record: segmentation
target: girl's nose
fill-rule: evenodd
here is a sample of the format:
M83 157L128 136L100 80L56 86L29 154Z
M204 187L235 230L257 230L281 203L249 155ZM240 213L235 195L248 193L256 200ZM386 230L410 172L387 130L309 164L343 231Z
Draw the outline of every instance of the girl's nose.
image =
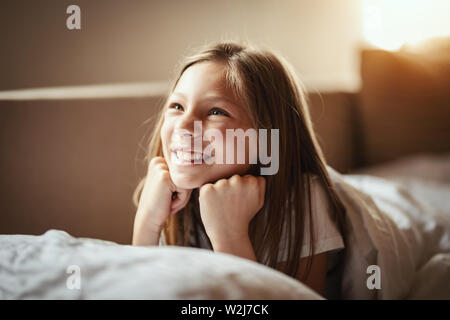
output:
M192 137L193 136L195 132L195 122L198 127L199 123L201 126L201 119L192 113L187 112L178 118L178 119L175 126L175 130L182 132L183 135L188 135L189 133Z

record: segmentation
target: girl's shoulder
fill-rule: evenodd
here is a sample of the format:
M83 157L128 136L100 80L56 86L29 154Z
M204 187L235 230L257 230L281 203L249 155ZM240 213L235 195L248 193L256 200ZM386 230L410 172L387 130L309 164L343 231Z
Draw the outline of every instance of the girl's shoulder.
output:
M309 177L311 196L312 196L311 200L313 203L313 199L317 202L323 202L321 201L329 202L324 200L328 197L327 196L327 191L319 175L310 173L304 173L303 175L305 184L307 180ZM306 188L304 188L304 189L306 193Z

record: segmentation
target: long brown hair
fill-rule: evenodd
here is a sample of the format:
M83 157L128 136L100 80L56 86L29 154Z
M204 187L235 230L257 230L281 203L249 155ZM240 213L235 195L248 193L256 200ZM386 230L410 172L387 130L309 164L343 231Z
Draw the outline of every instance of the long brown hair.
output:
M270 129L279 129L279 171L276 175L266 176L266 188L264 205L251 222L249 228L249 236L258 261L276 269L283 227L287 225L287 262L281 271L293 277L297 276L302 245L306 240L303 235L305 221L309 221L310 245L307 267L302 279L306 278L311 266L314 253L313 238L313 222L311 199L311 178L314 174L319 177L320 184L324 187L332 208L331 219L337 224L345 243L344 220L345 210L337 195L327 170L324 156L315 136L309 112L306 95L292 68L281 56L269 51L254 48L250 46L233 42L220 42L208 46L186 59L169 93L172 93L184 71L194 64L202 62L217 62L225 64L226 83L248 112L255 128ZM170 216L163 231L168 245L199 246L199 233L206 234L199 215L198 198L198 190L194 190L188 204L180 213ZM160 133L161 127L164 120L164 114L162 110L150 140L147 158L149 162L154 156L163 156ZM134 200L137 205L145 180L145 177L136 188Z

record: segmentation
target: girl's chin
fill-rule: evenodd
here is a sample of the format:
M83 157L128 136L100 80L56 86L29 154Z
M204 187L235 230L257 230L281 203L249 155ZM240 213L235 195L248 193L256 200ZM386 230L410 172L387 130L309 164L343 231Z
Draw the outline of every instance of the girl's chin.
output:
M186 168L174 166L169 165L170 172L172 181L178 188L183 189L190 190L198 188L202 186L207 183L212 183L222 178L226 178L231 176L234 174L242 174L248 171L248 166L233 166L225 168L221 168L223 170L216 170L220 168L211 167L205 166L200 166L195 168ZM201 168L200 171L197 169Z
M200 187L207 182L203 181L200 181L197 176L197 180L193 177L181 176L176 174L171 176L171 178L173 182L177 187L181 189L190 190L195 189Z

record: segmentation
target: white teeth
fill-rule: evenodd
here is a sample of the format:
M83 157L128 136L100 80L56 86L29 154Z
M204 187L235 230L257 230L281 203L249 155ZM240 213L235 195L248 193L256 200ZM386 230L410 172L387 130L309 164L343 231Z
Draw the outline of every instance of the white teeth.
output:
M191 152L184 152L180 150L177 150L176 153L177 158L184 161L199 161L203 158L201 153L196 153L192 154Z

